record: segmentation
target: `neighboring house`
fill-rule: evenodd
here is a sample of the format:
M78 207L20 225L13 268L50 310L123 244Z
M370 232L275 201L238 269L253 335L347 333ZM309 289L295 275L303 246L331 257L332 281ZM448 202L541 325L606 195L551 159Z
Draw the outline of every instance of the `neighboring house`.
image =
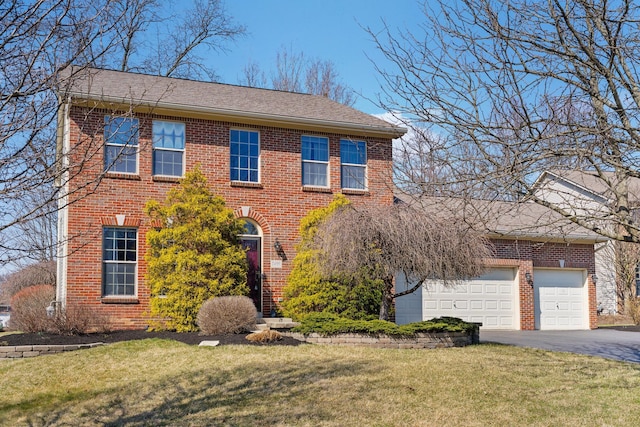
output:
M532 202L523 203L472 201L438 198L421 198L417 200L401 195L398 199L419 209L424 209L452 220L465 221L475 229L486 234L494 249L494 258L486 260L487 272L481 277L448 287L437 281L429 281L414 293L396 299L396 321L402 324L444 316L458 317L468 321L481 322L483 329L529 330L538 329L588 329L597 327L596 290L594 280L595 267L594 244L603 240L600 236L560 218L555 212ZM401 275L396 282L397 292L411 287Z
M577 170L556 170L543 172L534 185L536 196L551 203L556 206L566 208L580 216L597 218L597 223L603 228L609 226L606 218L608 214L612 196L609 186L593 172ZM616 313L623 308L616 278L616 267L615 242L607 241L596 245L597 298L599 311L608 314ZM635 178L629 178L629 200L632 205L638 206L640 199L640 180ZM615 185L615 180L612 174L605 172L605 176Z
M68 306L85 306L101 318L107 318L112 328L142 328L146 326L150 295L146 282L146 234L151 225L143 212L144 203L151 199L163 201L169 189L175 187L185 172L200 164L213 193L222 196L238 218L245 219L246 233L241 238L249 260L248 287L259 311L268 316L275 312L283 297L282 290L292 266L300 219L312 209L327 205L336 193L346 194L354 203L389 204L393 202L392 177L392 140L404 134L405 130L374 117L332 101L325 97L113 71L88 69L61 83L58 140L59 161L71 168L61 181L62 189L67 196L61 200L58 227L59 242L57 300Z
M11 312L10 305L0 304L0 329L5 328L3 327L8 327L10 319Z

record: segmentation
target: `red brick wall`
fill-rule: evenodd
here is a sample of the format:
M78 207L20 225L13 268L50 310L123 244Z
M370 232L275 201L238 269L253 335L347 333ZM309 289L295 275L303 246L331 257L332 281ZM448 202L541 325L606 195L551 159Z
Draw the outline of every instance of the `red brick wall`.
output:
M142 210L145 202L151 199L163 201L168 190L177 184L171 180L154 180L152 176L151 135L152 118L186 122L186 169L190 170L199 162L213 192L224 197L229 207L242 217L242 207L250 207L248 216L260 225L263 235L262 267L266 278L263 282L263 313L268 315L282 298L282 288L291 269L298 237L299 220L310 210L328 204L335 193L341 193L339 139L346 137L367 141L368 173L368 192L349 192L348 197L355 203L391 204L393 200L391 181L391 139L365 138L351 135L313 132L198 119L186 119L161 116L140 115L140 153L138 163L138 176L107 175L102 178L104 117L109 111L72 107L70 115L71 163L79 166L72 171L70 189L75 189L70 197L73 202L68 209L69 250L67 276L67 305L83 304L91 307L97 315L108 318L113 328L144 328L147 323L146 313L150 296L145 282L146 266L144 255L146 248L146 233L150 225ZM138 227L138 282L137 297L128 300L102 299L102 225L116 224L115 215L126 215L126 225ZM261 187L232 186L229 180L229 132L231 128L254 129L260 131L261 165ZM303 134L329 137L330 147L330 190L312 191L301 187L301 138ZM280 269L270 269L270 260L280 260L272 245L277 237L287 256Z
M564 268L586 269L588 278L587 282L588 290L589 320L589 328L597 328L597 313L596 290L592 278L595 271L595 257L593 244L573 244L550 242L539 242L523 240L491 239L495 255L495 259L487 261L490 266L512 266L518 268L519 276L520 326L521 330L531 330L535 329L534 291L532 286L526 282L525 273L529 272L535 282L533 268L560 268L560 260L564 260Z

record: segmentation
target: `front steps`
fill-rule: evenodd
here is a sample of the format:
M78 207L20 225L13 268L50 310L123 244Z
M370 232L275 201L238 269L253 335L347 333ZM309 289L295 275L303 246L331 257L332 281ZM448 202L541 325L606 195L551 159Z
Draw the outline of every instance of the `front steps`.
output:
M270 330L288 330L299 324L297 322L293 322L291 318L280 318L264 317L262 318L258 318L256 328L257 331Z

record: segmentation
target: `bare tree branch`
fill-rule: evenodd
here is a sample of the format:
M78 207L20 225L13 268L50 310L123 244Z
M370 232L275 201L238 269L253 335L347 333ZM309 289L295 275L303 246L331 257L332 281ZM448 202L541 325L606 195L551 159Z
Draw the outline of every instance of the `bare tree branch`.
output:
M555 210L564 218L615 240L640 242L640 225L631 216L640 199L632 197L632 183L640 178L640 83L638 76L640 4L629 0L601 1L519 0L504 2L493 0L463 0L456 2L424 1L424 23L419 33L396 32L387 27L381 32L368 29L378 48L393 65L386 68L376 65L385 86L379 100L379 106L407 117L420 132L438 142L437 149L423 151L436 171L447 172L434 181L439 193L508 200L531 200ZM583 208L584 200L570 206L565 196L561 204L549 198L536 179L544 170L563 171L584 171L606 185L602 193L608 209L592 211ZM413 187L426 188L430 183L418 182Z
M355 207L347 205L334 213L331 217L320 225L314 239L314 248L318 250L317 261L322 271L329 276L336 274L352 275L361 273L363 265L370 268L374 277L380 278L385 284L380 310L380 319L387 320L393 299L415 291L428 279L438 279L452 285L462 280L478 276L484 271L483 263L491 254L489 244L481 235L453 217L443 218L428 214L423 210L401 205L378 207ZM413 286L405 292L393 293L394 276L401 272Z
M103 129L91 129L86 140L74 142L66 153L60 140L56 141L56 123L59 115L63 115L68 90L79 78L86 78L86 67L100 67L184 76L204 70L196 55L199 48L224 49L224 43L242 34L245 29L232 23L218 0L196 3L165 35L175 42L171 47L164 43L160 46L166 54L161 62L149 63L142 56L142 47L158 51L147 34L151 27L165 21L160 15L160 3L155 0L45 0L30 2L7 0L0 5L0 265L21 258L50 259L52 248L50 244L52 224L43 224L55 220L55 211L97 190L103 174L98 173L95 179L82 183L70 193L62 193L65 184L92 165L99 164L103 171ZM135 106L131 105L129 111L113 111L110 115L129 116ZM87 127L86 117L76 117L81 128ZM37 237L32 234L37 230L43 234Z

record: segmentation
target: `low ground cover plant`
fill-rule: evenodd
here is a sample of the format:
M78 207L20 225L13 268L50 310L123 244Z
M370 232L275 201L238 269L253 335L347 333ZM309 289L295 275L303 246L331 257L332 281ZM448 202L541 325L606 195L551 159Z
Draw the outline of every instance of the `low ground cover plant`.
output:
M318 333L322 335L334 335L344 333L358 333L372 335L411 336L417 333L456 332L470 332L479 327L472 323L465 322L458 318L448 317L435 318L428 321L418 322L402 325L398 325L389 321L375 320L355 320L343 318L329 313L315 313L307 316L303 319L299 325L292 329L293 332L298 332L306 335L312 333Z

